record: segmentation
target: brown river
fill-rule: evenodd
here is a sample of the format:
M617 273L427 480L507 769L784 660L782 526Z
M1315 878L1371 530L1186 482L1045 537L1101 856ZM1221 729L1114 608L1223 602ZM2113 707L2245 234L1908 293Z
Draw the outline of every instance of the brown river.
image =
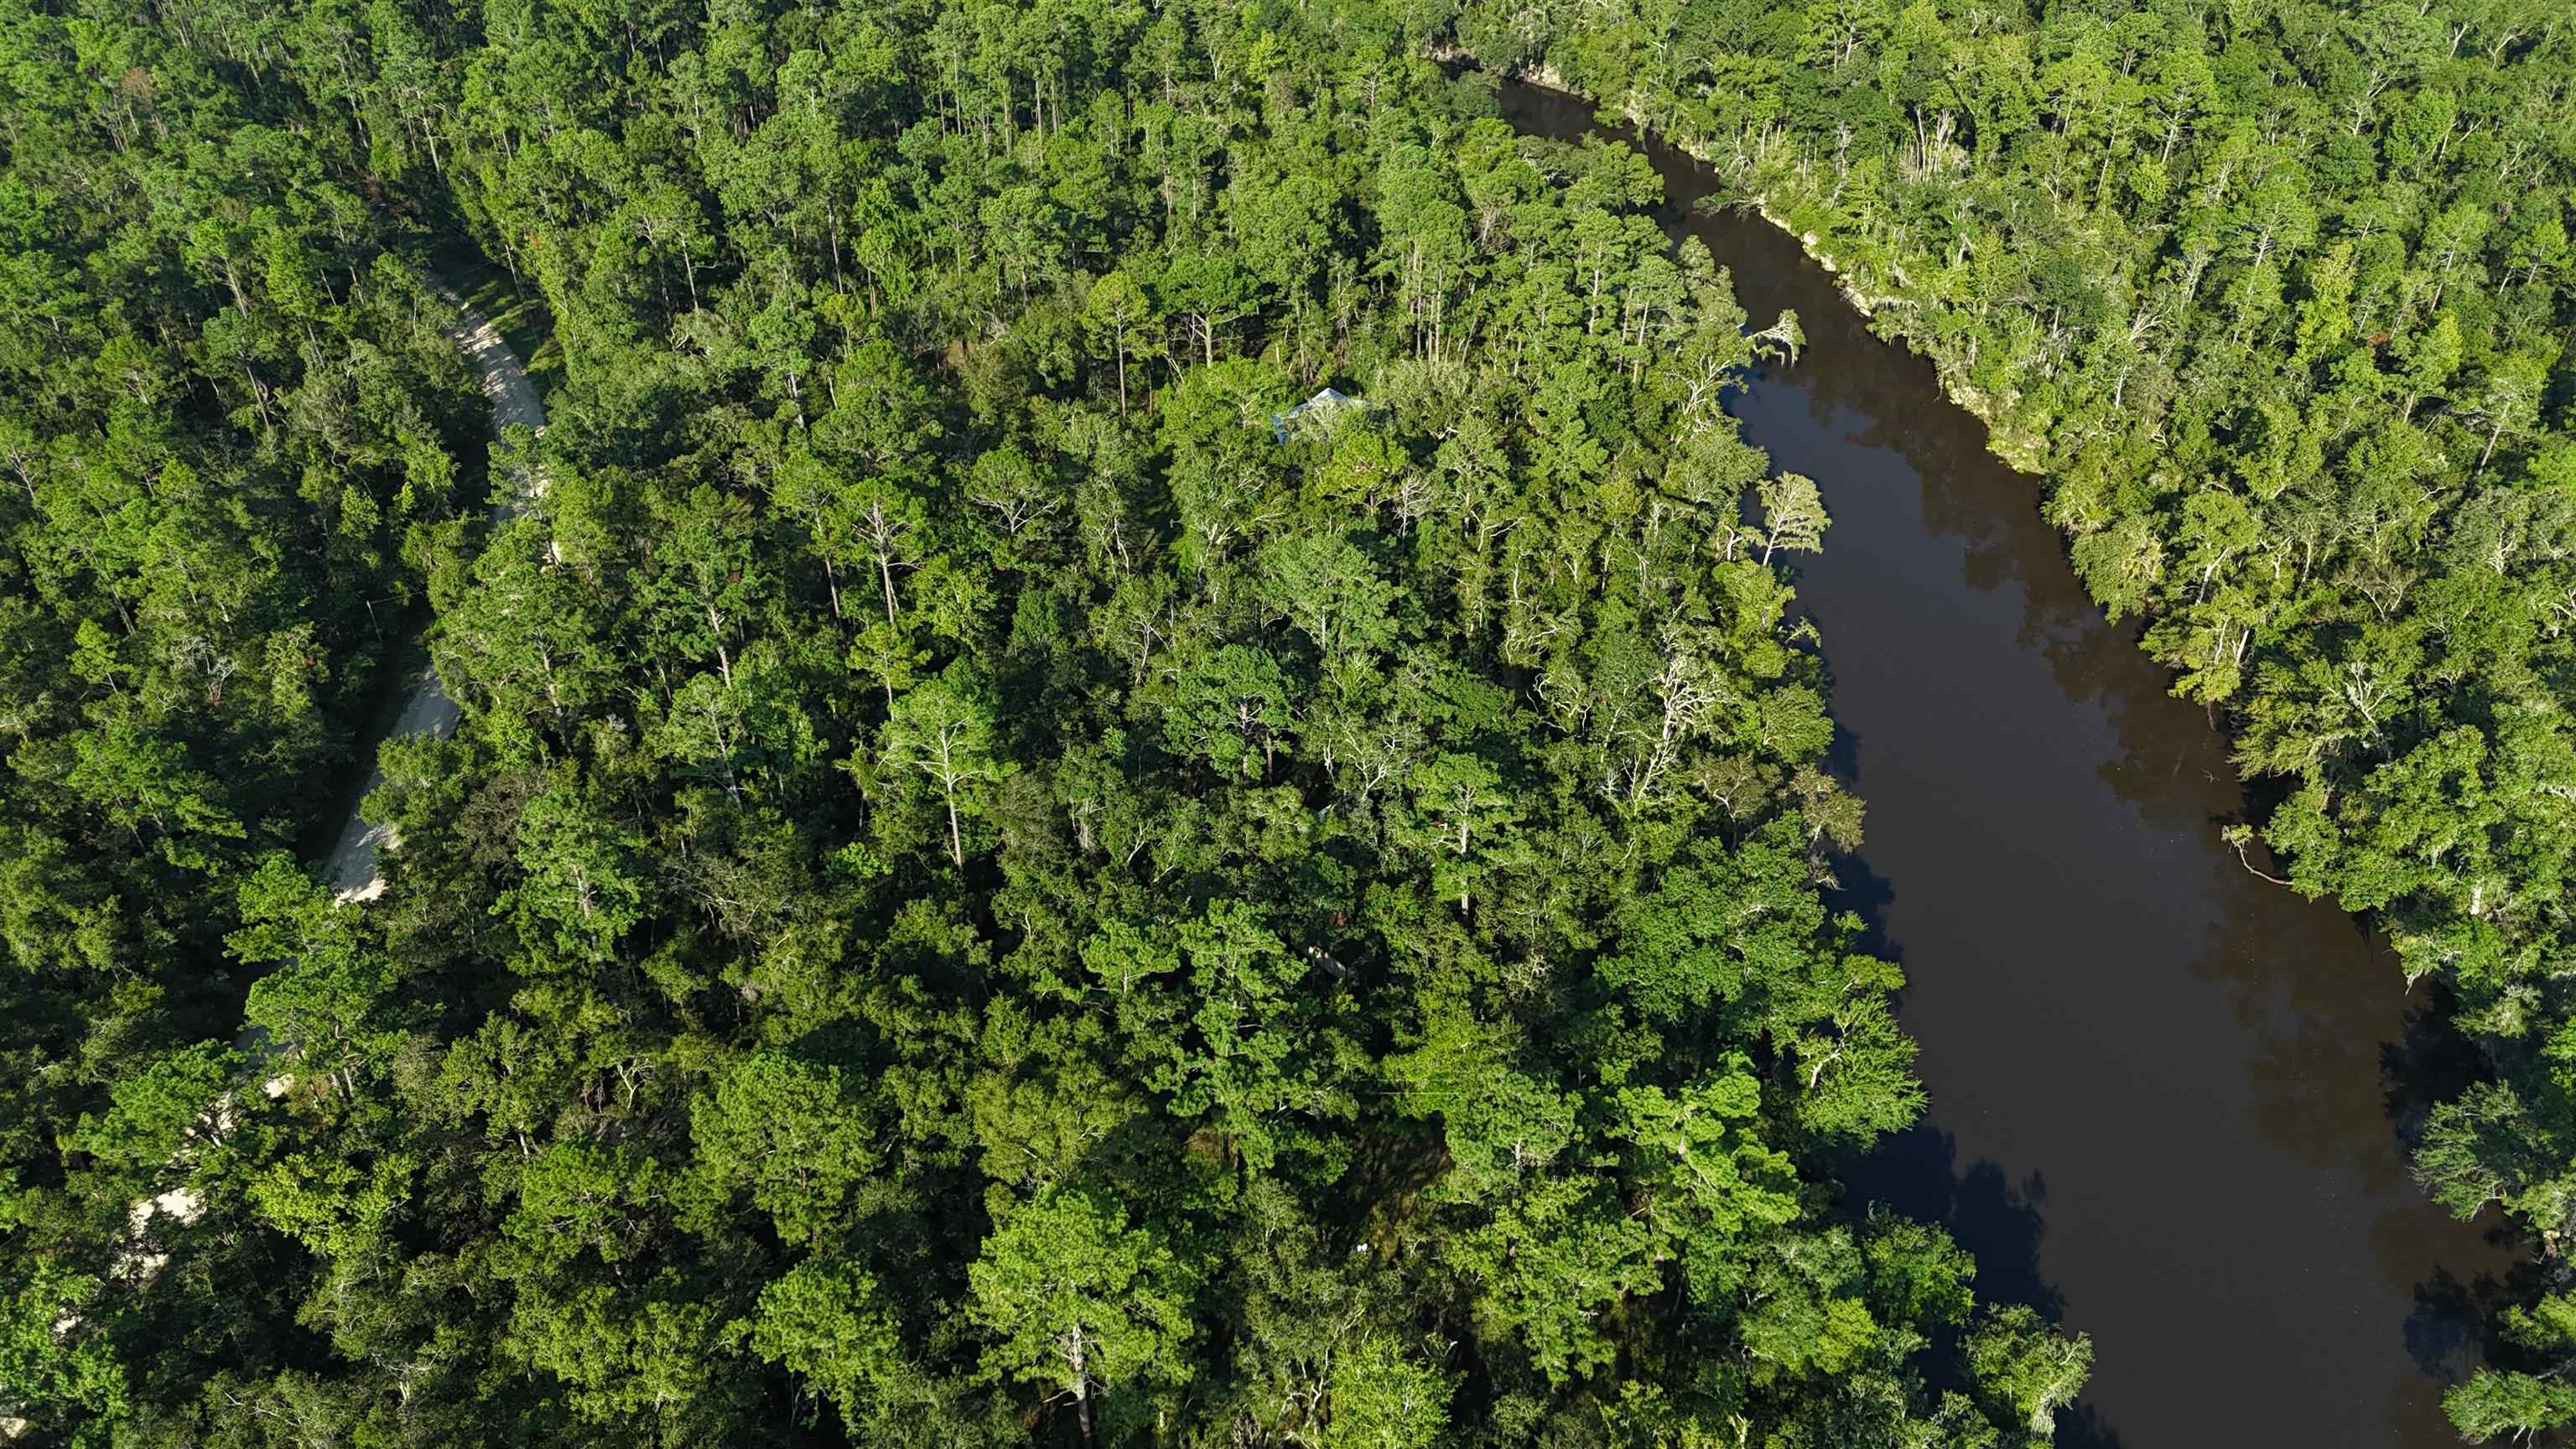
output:
M2041 485L1988 453L1982 423L1943 397L1928 362L1876 338L1793 239L1751 214L1685 215L1710 185L1690 157L1595 122L1587 102L1506 81L1504 113L1528 134L1617 136L1646 151L1666 180L1673 230L1699 237L1725 267L1756 326L1792 308L1808 338L1796 365L1768 367L1736 396L1732 411L1776 467L1816 478L1835 521L1797 583L1834 678L1839 771L1868 803L1867 845L1841 872L1845 893L1910 977L1901 1007L1932 1102L1925 1123L1845 1170L1853 1195L1943 1221L1977 1256L1987 1297L2030 1302L2095 1341L2096 1370L2076 1413L2060 1418L2060 1445L2168 1449L2215 1445L2455 1446L2438 1404L2443 1383L2474 1358L2474 1298L2511 1259L2510 1250L2433 1208L2405 1177L2400 1131L2449 1057L2382 943L2328 903L2311 903L2244 870L2217 832L2247 808L2224 738L2086 597L2038 508Z

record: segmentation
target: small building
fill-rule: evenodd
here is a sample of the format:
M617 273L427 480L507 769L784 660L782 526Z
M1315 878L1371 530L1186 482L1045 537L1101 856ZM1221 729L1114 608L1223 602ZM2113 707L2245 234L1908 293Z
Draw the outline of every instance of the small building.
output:
M1349 410L1366 406L1359 400L1327 386L1306 401L1273 416L1271 420L1276 439L1284 444L1294 432L1301 432L1311 427L1319 431L1329 431L1331 425Z

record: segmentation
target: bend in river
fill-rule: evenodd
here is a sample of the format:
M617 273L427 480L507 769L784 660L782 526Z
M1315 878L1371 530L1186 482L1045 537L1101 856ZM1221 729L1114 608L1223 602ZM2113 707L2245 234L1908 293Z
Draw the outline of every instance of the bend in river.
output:
M1847 894L1909 974L1902 1010L1932 1102L1926 1122L1847 1172L1853 1191L1947 1223L1977 1255L1987 1296L2036 1303L2095 1339L2096 1371L2060 1443L2152 1449L2220 1444L2456 1445L2438 1397L2470 1346L2469 1296L2509 1255L2433 1207L2407 1179L2397 1134L2412 1024L2394 958L2351 918L2244 871L2216 833L2246 807L2223 737L2085 596L2037 505L2041 485L1988 453L1983 423L1945 399L1927 362L1871 335L1828 276L1785 233L1741 213L1681 217L1710 187L1688 156L1595 123L1588 102L1506 81L1504 113L1526 132L1560 138L1599 133L1640 147L1664 176L1677 229L1704 240L1757 324L1794 308L1808 337L1799 362L1752 379L1732 409L1776 468L1816 478L1835 521L1797 587L1833 669L1841 771L1868 803L1868 843L1843 874Z

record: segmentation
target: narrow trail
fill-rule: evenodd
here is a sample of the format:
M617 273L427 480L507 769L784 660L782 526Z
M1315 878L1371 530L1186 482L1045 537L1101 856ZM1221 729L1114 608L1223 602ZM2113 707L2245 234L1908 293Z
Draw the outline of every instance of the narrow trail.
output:
M433 669L424 665L390 724L361 742L371 761L367 782L351 800L345 821L323 868L339 902L368 902L382 893L385 883L378 869L378 851L398 844L388 826L368 824L360 815L364 799L382 783L382 772L372 761L384 739L425 733L442 736L451 733L462 716ZM541 433L545 425L543 408L521 360L492 322L443 283L439 295L456 309L454 318L442 329L476 367L491 404L491 435L497 443L511 425L523 425ZM116 1263L117 1276L146 1283L167 1263L168 1251L153 1244L148 1233L155 1217L167 1217L185 1227L203 1215L205 1200L192 1186L182 1185L130 1204L127 1240ZM264 1029L246 1023L233 1044L274 1074L259 1085L273 1098L290 1089L293 1079L271 1055ZM513 517L543 491L542 480L530 473L519 475L491 511L496 522ZM0 1444L25 1434L23 1421L0 1417ZM216 1108L219 1125L231 1121L230 1093Z
M340 902L365 902L381 894L385 884L378 866L378 850L398 844L388 825L367 823L360 814L364 799L382 784L381 768L372 763L384 739L423 734L443 737L453 732L460 718L459 708L448 696L434 668L424 663L389 727L361 744L371 762L367 780L351 802L347 817L324 864L324 873ZM442 330L476 368L491 405L491 434L496 444L514 424L542 434L546 424L543 406L520 358L493 323L444 284L440 294L455 307L456 315ZM542 480L524 474L492 509L495 522L517 515L542 489Z

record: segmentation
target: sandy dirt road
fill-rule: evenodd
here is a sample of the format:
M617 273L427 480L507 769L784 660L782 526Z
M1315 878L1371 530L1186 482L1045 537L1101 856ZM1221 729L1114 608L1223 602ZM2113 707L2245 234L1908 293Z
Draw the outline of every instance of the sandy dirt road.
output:
M341 903L370 901L385 889L378 865L378 850L393 843L388 827L366 823L358 813L364 798L382 783L381 769L372 763L383 739L425 733L443 736L453 731L461 716L433 669L422 667L388 727L361 740L371 762L368 780L354 801L324 868ZM496 443L513 424L543 431L544 411L521 360L492 323L449 288L440 292L456 313L443 330L475 366L491 405L491 429ZM127 1241L121 1246L117 1275L146 1283L166 1264L168 1253L149 1237L155 1217L167 1217L184 1226L197 1222L206 1202L192 1186L182 1185L136 1201L130 1206ZM245 1023L234 1045L272 1073L260 1085L265 1094L274 1098L292 1089L295 1077L274 1058L265 1028ZM542 491L542 481L532 476L513 476L493 508L495 521L514 516ZM15 1441L36 1427L24 1420L0 1416L0 1443ZM229 1093L217 1110L220 1122L229 1122L232 1107Z
M546 427L542 402L526 376L523 362L492 323L450 290L441 290L457 313L443 330L475 367L490 401L492 434L495 442L514 424L540 432ZM371 764L369 775L325 863L325 875L341 902L371 900L385 888L378 864L378 851L392 843L388 826L366 822L358 812L358 803L382 784L381 770ZM447 695L433 667L422 666L385 734L366 738L361 744L372 762L383 739L422 734L445 736L453 731L461 717L457 706ZM516 515L543 486L533 477L515 477L494 510L495 521Z

